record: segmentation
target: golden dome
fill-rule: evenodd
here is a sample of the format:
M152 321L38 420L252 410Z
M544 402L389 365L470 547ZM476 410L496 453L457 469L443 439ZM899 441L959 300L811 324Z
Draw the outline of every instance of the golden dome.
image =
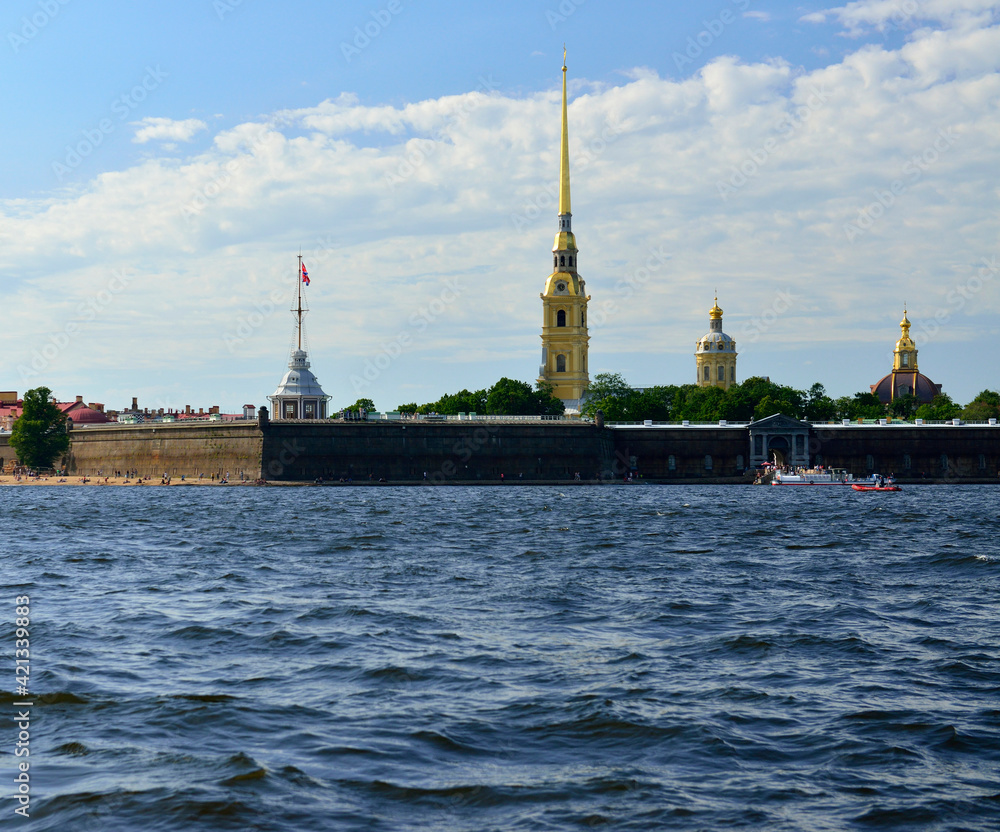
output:
M718 305L716 295L714 304L710 312L710 320L721 320L723 315L723 311Z

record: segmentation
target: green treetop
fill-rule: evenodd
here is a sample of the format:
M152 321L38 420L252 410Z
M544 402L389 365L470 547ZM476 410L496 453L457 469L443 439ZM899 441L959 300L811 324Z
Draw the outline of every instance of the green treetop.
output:
M55 459L67 451L70 444L65 417L51 400L51 390L45 386L27 391L24 395L21 415L13 425L9 443L17 453L20 462L30 468L38 469L51 467Z

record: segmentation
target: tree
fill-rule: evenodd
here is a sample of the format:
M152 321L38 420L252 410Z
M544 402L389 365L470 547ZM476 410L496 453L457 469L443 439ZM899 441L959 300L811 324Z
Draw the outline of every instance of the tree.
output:
M24 395L21 415L13 425L9 443L17 453L20 462L30 468L38 469L51 467L54 460L68 450L70 443L65 417L50 399L51 393L49 388L41 387L27 391Z
M991 418L1000 418L1000 393L989 390L984 390L977 395L973 401L966 405L961 414L962 419L972 421L985 421Z
M471 391L464 389L454 394L445 394L438 401L421 405L413 403L399 406L399 412L428 414L455 415L459 413L474 413L494 415L561 415L565 410L561 400L552 395L553 387L544 383L538 383L534 391L528 383L502 377L496 384L485 390Z
M359 398L354 404L344 407L343 410L348 412L348 410L358 412L363 409L369 412L375 412L375 407L374 402L369 398Z
M716 421L721 418L728 418L720 415L728 393L719 387L703 387L693 384L678 386L673 392L670 417L672 421Z
M855 394L851 402L848 418L855 419L877 419L885 416L885 407L879 398L874 394L870 392L859 392Z
M889 403L889 411L891 415L903 418L911 418L919 406L919 400L912 394L908 393L901 396L898 396Z
M593 417L597 410L602 410L607 421L623 421L608 414L622 410L621 402L612 401L618 399L627 399L635 392L619 373L597 373L585 393L585 402L581 410L584 415Z
M805 400L805 410L804 417L809 420L815 422L828 421L836 417L837 405L826 393L825 387L820 383L815 383L809 390Z
M726 399L720 410L719 418L741 421L748 421L753 418L757 419L779 412L796 419L802 418L805 414L807 394L794 388L773 383L768 378L758 377L750 377L740 384L731 386L727 392ZM770 400L764 405L765 398Z
M759 420L775 414L780 414L795 417L795 409L792 403L784 398L774 398L770 395L765 395L763 399L759 402L754 411L754 419Z
M931 421L943 421L952 419L957 417L961 414L962 409L959 405L955 404L948 394L941 393L934 396L931 403L922 405L916 410L916 417Z
M486 396L486 413L492 415L558 415L564 412L563 402L552 395L552 386L545 384L538 384L538 390L533 390L528 383L503 377L490 388Z
M554 396L554 389L552 385L546 382L536 382L536 389L535 394L539 415L563 415L565 411L565 406L559 397Z

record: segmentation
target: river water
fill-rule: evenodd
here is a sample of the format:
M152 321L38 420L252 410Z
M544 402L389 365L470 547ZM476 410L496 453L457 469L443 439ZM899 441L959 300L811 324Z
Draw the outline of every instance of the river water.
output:
M642 830L983 830L1000 828L1000 487L908 486L896 494L857 494L847 489L612 485L572 487L134 488L0 488L5 655L13 656L15 598L30 596L30 696L17 696L9 658L0 746L4 765L0 827L22 830ZM15 702L31 701L30 758L15 758ZM30 759L30 819L15 816L15 763Z

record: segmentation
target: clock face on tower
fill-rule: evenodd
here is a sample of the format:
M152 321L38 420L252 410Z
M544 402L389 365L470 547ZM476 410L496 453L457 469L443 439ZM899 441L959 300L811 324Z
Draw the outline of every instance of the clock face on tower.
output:
M568 285L564 282L560 282L556 284L556 291L560 293L565 293Z

